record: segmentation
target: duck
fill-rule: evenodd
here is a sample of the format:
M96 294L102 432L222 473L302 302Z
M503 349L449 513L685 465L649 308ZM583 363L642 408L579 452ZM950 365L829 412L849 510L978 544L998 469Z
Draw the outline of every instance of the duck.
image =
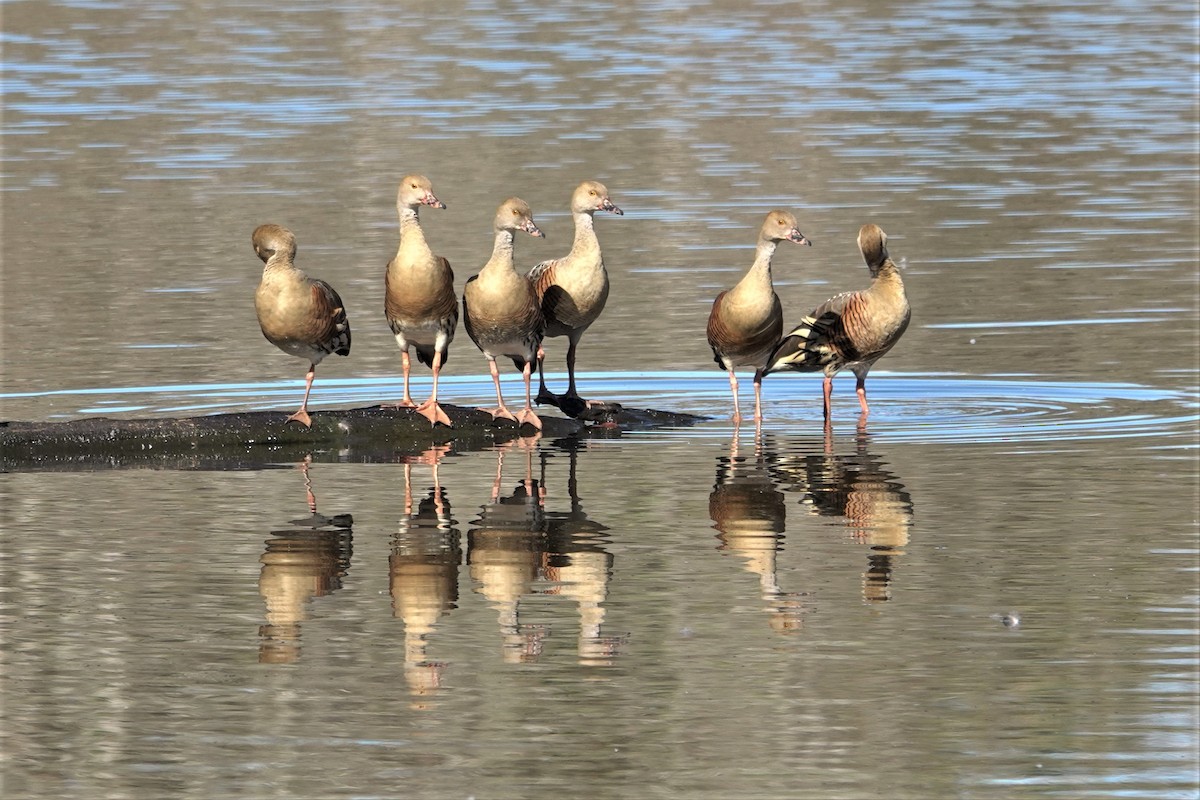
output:
M576 416L593 403L582 400L577 392L575 374L576 352L581 336L596 320L604 309L609 293L609 280L594 227L594 215L598 210L623 216L623 211L614 204L605 185L595 180L585 180L573 191L570 206L575 228L574 241L570 252L564 257L539 263L530 270L528 277L534 286L546 323L545 336L550 338L566 336L568 340L566 359L568 371L568 389L564 395L556 395L548 390L544 376L544 348L538 355L539 389L536 402L556 405L571 416Z
M761 384L767 359L784 334L782 303L772 287L771 262L778 243L784 241L811 246L812 242L799 231L794 214L777 208L766 215L758 235L755 258L743 278L732 288L718 294L713 303L707 323L707 337L715 362L728 373L733 400L733 419L736 425L741 421L736 366L751 366L755 368L754 380L755 402L754 420L756 424L762 421Z
M841 293L827 300L812 311L776 346L768 358L764 375L786 368L804 372L824 371L823 394L824 418L828 426L831 417L832 377L845 368L857 375L856 391L861 408L860 425L864 425L870 413L864 382L871 367L894 347L909 325L911 311L899 269L889 256L886 233L876 224L868 223L861 226L857 239L859 250L873 279L867 289Z
M418 208L423 205L438 209L447 207L434 193L431 181L423 175L407 175L400 181L396 204L399 218L400 240L396 254L387 264L385 275L385 316L401 350L404 387L403 399L390 407L414 408L434 426L440 423L451 427L451 421L437 401L439 375L448 358L448 350L456 331L459 313L452 268L447 259L433 253L426 240L418 218ZM419 362L432 368L433 378L431 396L419 405L412 400L409 390L410 370L409 346L415 349Z
M253 231L252 242L255 252L264 263L262 277L255 294L255 310L264 338L286 353L309 361L304 395L300 408L284 422L296 421L308 428L312 426L307 407L317 365L330 353L348 357L351 346L351 332L344 304L338 293L325 281L312 278L294 264L297 249L296 238L291 230L276 224L261 224Z
M514 262L514 232L519 230L537 238L544 238L544 234L535 223L528 203L518 197L510 197L500 204L493 222L494 244L492 255L480 272L465 283L462 301L463 320L468 335L487 359L497 395L497 407L489 410L494 419L503 418L541 430L542 424L532 407L531 388L531 370L541 346L545 327L544 317L532 283L517 271ZM509 357L523 374L525 386L525 407L515 415L505 407L496 360L498 356Z

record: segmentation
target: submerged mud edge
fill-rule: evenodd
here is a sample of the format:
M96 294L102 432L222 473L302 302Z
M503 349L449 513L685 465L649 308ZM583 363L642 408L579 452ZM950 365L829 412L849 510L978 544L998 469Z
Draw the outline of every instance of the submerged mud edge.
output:
M451 444L462 450L481 449L538 432L533 428L494 418L479 409L442 404L454 426L434 426L411 410L376 406L347 410L311 411L312 428L285 421L290 411L262 411L179 418L112 419L90 418L61 422L0 422L0 468L6 471L137 466L232 468L294 460L309 455L319 459L322 453L350 461L393 461L422 452L432 445ZM704 418L695 415L614 406L576 418L542 415L543 438L585 438L614 436L626 431L693 425Z

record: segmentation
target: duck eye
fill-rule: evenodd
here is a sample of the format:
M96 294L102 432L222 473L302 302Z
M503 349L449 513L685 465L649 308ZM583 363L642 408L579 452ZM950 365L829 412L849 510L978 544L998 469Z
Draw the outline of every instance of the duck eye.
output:
M596 195L596 191L594 190L589 190L589 194L592 196L594 196Z

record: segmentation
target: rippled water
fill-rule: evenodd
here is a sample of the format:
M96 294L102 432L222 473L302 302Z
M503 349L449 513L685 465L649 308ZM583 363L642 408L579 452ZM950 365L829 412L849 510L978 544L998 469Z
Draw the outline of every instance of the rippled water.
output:
M1121 383L1047 381L1007 376L990 378L938 375L894 375L882 372L871 378L871 399L878 402L869 423L876 437L922 442L1024 442L1127 437L1187 437L1200 419L1200 394ZM188 385L118 389L68 390L5 396L64 409L48 418L72 418L79 414L187 415L248 410L268 410L292 404L303 391L303 381L272 384ZM667 408L705 418L714 424L683 428L679 433L690 438L710 431L722 436L729 430L730 396L726 378L711 372L581 373L581 377L599 396L618 397L632 407ZM821 419L819 375L789 376L766 381L767 428L817 427ZM402 384L394 379L324 380L310 400L311 407L359 407L400 396ZM440 386L442 395L456 403L485 406L494 396L494 386L486 375L447 378ZM836 406L848 421L858 419L852 380L843 381L834 395ZM507 394L518 397L522 386L516 378L505 381ZM550 375L551 382L566 380L564 375Z
M24 421L294 408L305 368L261 340L251 302L261 266L248 245L253 226L273 220L297 231L300 265L339 287L354 330L354 354L319 366L313 405L333 409L395 400L400 359L381 313L382 268L396 247L395 182L409 170L428 173L449 209L421 215L431 243L453 263L459 286L487 260L494 206L510 193L528 199L548 240L517 243L522 266L565 253L571 236L565 200L581 178L603 179L626 216L596 220L613 284L608 307L579 348L584 394L708 417L696 427L577 441L521 441L483 452L433 444L422 456L316 452L306 469L262 455L255 469L118 469L88 472L14 470L0 477L4 550L3 790L6 797L560 797L566 787L585 797L1196 797L1197 749L1197 196L1196 11L1191 3L1055 2L569 3L547 8L490 0L403 7L364 0L345 4L29 2L4 4L0 417ZM731 429L727 379L713 367L703 332L710 301L750 264L756 226L770 207L792 208L814 248L779 248L773 275L790 322L831 294L866 284L853 236L869 220L887 230L914 308L911 329L868 379L872 417L859 433L852 378L837 379L833 435L821 434L820 381L804 374L769 377L763 432ZM466 405L491 399L485 363L460 329L441 387L448 400ZM554 340L549 364L560 382L564 345Z
M847 432L823 436L775 430L755 436L651 434L616 440L513 443L500 451L462 452L443 445L402 463L361 465L329 453L302 471L18 473L5 478L9 524L21 532L8 585L22 612L6 639L9 780L17 791L77 787L92 795L226 795L387 796L399 789L422 796L552 796L568 782L587 795L725 796L730 792L863 796L867 784L887 779L891 796L1010 795L1016 786L1089 795L1116 784L1131 794L1189 793L1196 740L1191 696L1195 662L1195 544L1188 510L1162 503L1168 476L1195 465L1126 439L1057 444L1061 457L1010 445L921 444Z

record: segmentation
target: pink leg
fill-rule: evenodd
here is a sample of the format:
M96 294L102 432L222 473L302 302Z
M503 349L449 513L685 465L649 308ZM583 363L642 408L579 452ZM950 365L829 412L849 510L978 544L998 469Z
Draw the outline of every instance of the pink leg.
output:
M412 400L409 390L409 385L411 366L410 358L408 349L403 349L402 354L403 388L403 397L401 401L394 403L382 404L381 407L386 408L415 408L417 404Z
M540 419L535 413L532 408L531 385L531 377L532 365L527 361L523 369L523 375L525 387L525 405L521 412L518 413L517 420L522 424L528 423L538 430L542 430L542 424Z
M493 418L502 418L516 421L516 418L506 407L503 400L498 368L495 359L493 358L489 360L489 367L496 391L498 406L493 409L488 409Z
M828 422L831 418L831 409L832 375L826 375L823 384L823 399L824 419Z
M499 407L503 408L504 406L498 368L494 359L489 359L489 370L494 383L497 399L497 403Z
M857 425L859 430L865 430L869 413L869 409L866 398L865 385L865 375L860 375L857 380L856 391L860 402L861 412Z
M735 424L740 423L741 419L738 392L738 381L735 373L733 369L728 369L729 380L733 401L734 412L732 418Z
M762 381L763 377L761 368L756 371L754 378L755 404L755 414L754 418L757 426L762 421L761 398Z
M411 368L411 364L409 352L406 348L402 354L403 382L403 397L401 403L402 407L416 407L416 403L411 397L409 387Z
M300 409L285 420L285 422L296 421L301 423L306 427L311 427L311 419L307 411L307 404L315 374L315 364L310 364L310 368L306 375L306 387L304 397Z
M442 357L442 351L436 349L432 365L433 377L431 397L417 407L418 413L430 420L433 426L440 422L448 427L452 426L451 421L437 402L438 381Z

